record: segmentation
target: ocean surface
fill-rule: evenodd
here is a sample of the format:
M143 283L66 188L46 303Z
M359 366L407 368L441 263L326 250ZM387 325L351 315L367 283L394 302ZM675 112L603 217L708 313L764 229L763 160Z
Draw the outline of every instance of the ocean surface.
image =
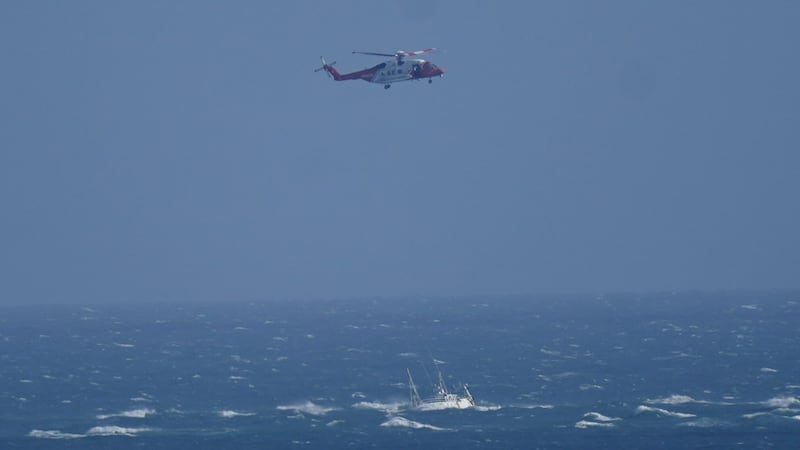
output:
M424 298L246 303L40 306L0 307L0 448L5 449L205 449L486 448L509 449L562 448L800 448L800 292L740 292L736 293L672 293L639 295ZM479 405L475 409L419 412L409 409L406 368L411 371L422 394L431 394L436 372L434 359L453 388L467 382Z

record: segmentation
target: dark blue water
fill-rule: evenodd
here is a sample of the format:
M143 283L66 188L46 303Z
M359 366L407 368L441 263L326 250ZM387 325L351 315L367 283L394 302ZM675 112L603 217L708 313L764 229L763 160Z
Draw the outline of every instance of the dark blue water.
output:
M542 297L353 300L200 305L48 306L0 308L0 448L168 448L173 449L282 448L799 448L800 440L800 292L765 292ZM453 386L468 382L480 405L474 410L419 412L407 408L406 368L411 369L423 394L432 392L433 357L444 362L440 368Z

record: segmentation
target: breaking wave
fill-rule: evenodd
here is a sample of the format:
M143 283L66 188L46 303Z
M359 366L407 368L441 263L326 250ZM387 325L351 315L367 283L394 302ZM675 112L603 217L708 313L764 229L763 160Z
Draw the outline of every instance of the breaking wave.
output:
M774 408L789 408L793 406L800 406L800 401L797 397L787 396L781 396L779 397L774 397L764 402L764 405Z
M389 414L398 412L408 404L404 402L387 403L371 402L363 401L351 405L355 408L374 410L382 412Z
M116 426L97 426L88 430L86 434L88 436L127 436L132 437L141 432L149 431L149 428L132 428Z
M287 405L281 405L276 408L279 410L284 410L293 411L306 414L318 416L327 414L327 413L335 410L338 408L329 407L325 407L316 404L310 401L305 401L307 402L301 404Z
M575 428L584 429L595 427L606 428L610 428L615 426L615 423L605 422L595 422L582 420L574 424Z
M397 417L393 417L385 422L384 422L379 426L386 427L403 427L415 429L427 429L437 431L452 431L452 429L439 427L414 421L399 416Z
M622 420L621 418L615 417L611 417L595 412L589 412L583 415L584 419L600 422L610 422Z
M88 430L85 434L67 433L56 430L43 430L35 429L29 432L27 436L35 438L57 440L86 438L92 436L124 436L133 437L142 432L150 431L152 429L146 428L132 428L116 426L96 426Z
M83 438L87 436L83 434L66 433L56 430L41 430L35 429L28 433L29 438L30 437L46 439L70 439Z
M482 412L495 411L502 409L502 406L494 405L478 405L473 407L474 410Z
M97 419L103 420L111 418L116 418L120 417L129 418L144 418L149 415L153 415L157 412L153 409L147 408L138 408L140 409L135 409L112 414L106 414L96 415Z
M253 416L256 414L252 412L240 412L232 410L223 410L221 411L217 411L217 415L224 418L232 418L246 416Z
M660 408L646 406L641 404L636 410L636 414L651 412L657 414L670 417L681 418L692 418L697 416L694 414L675 412Z

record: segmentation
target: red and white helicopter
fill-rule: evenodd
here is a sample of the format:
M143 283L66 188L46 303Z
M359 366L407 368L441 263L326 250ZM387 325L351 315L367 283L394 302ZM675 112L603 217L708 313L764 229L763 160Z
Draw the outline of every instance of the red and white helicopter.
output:
M395 58L369 68L346 74L341 74L333 67L335 62L328 64L322 56L321 58L323 65L314 71L318 72L324 69L335 81L356 80L363 80L368 82L384 84L384 89L389 89L394 82L427 79L430 84L433 77L443 77L445 70L428 61L421 59L404 59L406 58L436 51L435 47L422 50L410 52L400 50L393 54L385 53L352 51L353 54L359 54L391 57Z

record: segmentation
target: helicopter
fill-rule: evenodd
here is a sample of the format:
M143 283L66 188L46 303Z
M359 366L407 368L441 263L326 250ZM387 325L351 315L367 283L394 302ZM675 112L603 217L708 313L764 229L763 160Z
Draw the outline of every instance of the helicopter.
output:
M336 63L327 63L324 57L320 57L323 65L314 72L324 71L336 81L355 80L362 80L373 83L384 84L384 89L389 89L392 83L404 81L428 79L428 83L432 83L434 77L442 77L446 71L431 62L423 59L406 59L406 58L436 51L435 47L422 50L409 52L401 50L394 53L387 53L352 51L353 54L393 57L393 59L383 62L372 67L351 73L341 74L333 67Z

